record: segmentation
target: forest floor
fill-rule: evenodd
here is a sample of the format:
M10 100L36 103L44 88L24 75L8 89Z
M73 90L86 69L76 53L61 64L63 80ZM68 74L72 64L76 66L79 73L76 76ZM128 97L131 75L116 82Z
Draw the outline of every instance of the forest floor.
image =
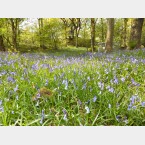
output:
M85 49L82 48L76 49L53 51L46 53L7 53L9 52L0 53L0 126L51 126L49 125L60 126L64 125L69 126L108 126L112 125L119 126L129 126L136 125L140 126L145 125L145 49L131 50L114 52L107 54L94 52L96 53L86 52Z

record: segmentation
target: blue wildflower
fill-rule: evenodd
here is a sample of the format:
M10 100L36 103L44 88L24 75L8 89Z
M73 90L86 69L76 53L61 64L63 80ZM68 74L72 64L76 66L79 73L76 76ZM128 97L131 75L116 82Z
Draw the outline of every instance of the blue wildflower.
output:
M140 86L140 84L136 82L135 82L133 78L131 78L131 80L132 84L136 86Z
M112 107L111 104L108 104L108 108L110 109Z
M117 84L118 84L118 78L116 77L114 77L114 83Z
M78 103L80 105L82 105L82 103L79 98Z
M88 106L85 106L86 113L89 114L90 112L90 110Z
M18 85L16 85L16 87L14 89L15 93L18 89Z
M8 82L10 82L14 83L15 81L15 79L14 78L9 76L7 79Z
M137 107L136 106L132 106L132 109L136 109Z
M105 89L104 88L104 83L100 82L98 82L98 85L101 90Z
M4 110L3 106L0 106L0 112L4 112Z
M97 98L98 97L94 96L93 101L94 102L96 102Z
M66 109L63 109L62 111L64 115L63 120L67 121L67 113Z
M46 80L45 85L46 87L48 84L48 80Z
M126 110L131 110L132 106L130 103L128 106L128 109Z
M122 82L125 82L125 78L123 76L121 79Z
M12 114L14 114L14 111L11 111Z
M88 83L85 83L82 88L82 90L86 90L87 84Z
M109 88L109 92L113 93L114 91L114 89L113 88Z
M145 107L145 102L142 102L141 105L143 107Z
M20 99L19 98L18 94L16 97L16 100Z
M43 109L41 115L40 125L41 124L42 124L45 118L45 114Z

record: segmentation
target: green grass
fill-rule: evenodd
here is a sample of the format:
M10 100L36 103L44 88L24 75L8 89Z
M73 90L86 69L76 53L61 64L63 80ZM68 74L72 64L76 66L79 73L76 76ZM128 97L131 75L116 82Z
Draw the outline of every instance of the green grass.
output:
M77 49L73 48L67 48L62 50L37 53L22 53L24 54L16 53L17 54L9 53L1 53L0 58L0 100L2 101L0 104L0 125L5 126L51 126L49 125L58 126L66 125L69 126L98 126L103 125L107 126L114 125L145 125L145 105L141 104L145 101L145 64L145 50L138 50L114 52L108 54L98 53L90 54L92 53L86 53L86 49L82 48ZM32 97L38 93L39 89L44 87L54 92L50 98L42 95L40 96L41 100L32 101ZM93 101L93 99L96 95L97 99ZM42 66L45 64L49 64L49 66ZM132 102L131 106L129 107L130 102ZM89 108L88 113L86 107Z

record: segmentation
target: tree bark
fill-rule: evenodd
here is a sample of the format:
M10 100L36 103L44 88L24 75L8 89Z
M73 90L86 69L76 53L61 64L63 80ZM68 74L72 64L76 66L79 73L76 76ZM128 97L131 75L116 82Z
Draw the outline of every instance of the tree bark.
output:
M127 39L127 25L128 19L126 18L124 18L124 28L123 41L123 47L126 48L127 46L127 42L125 41L127 41L126 37Z
M0 35L0 51L5 51L5 47L4 44L3 37L4 36Z
M107 33L106 40L106 44L105 48L107 52L108 52L112 51L113 47L113 42L114 28L114 18L108 18L107 21Z
M12 37L13 47L17 50L18 49L17 46L17 27L18 23L17 25L17 19L10 18L12 31Z
M95 50L95 18L91 18L91 44L92 52L96 51Z
M139 48L141 44L141 40L142 28L144 20L144 18L134 18L132 22L130 36L130 43L133 43L134 44L134 48Z
M103 18L101 18L101 23L102 27L101 31L102 29L102 42L106 41L104 39L104 27Z
M67 19L63 18L59 18L63 21L64 25L65 37L65 44L66 48L68 44L67 36L68 34L67 33L68 23Z
M74 26L75 31L76 35L75 33L76 40L75 38L76 41L75 42L76 49L78 46L78 38L81 27L81 19L79 18L70 18L71 21L73 26Z
M39 28L39 33L40 37L39 35L40 39L40 48L45 49L46 47L44 44L43 35L42 37L43 33L43 29L44 27L43 22L43 18L39 18L38 20Z

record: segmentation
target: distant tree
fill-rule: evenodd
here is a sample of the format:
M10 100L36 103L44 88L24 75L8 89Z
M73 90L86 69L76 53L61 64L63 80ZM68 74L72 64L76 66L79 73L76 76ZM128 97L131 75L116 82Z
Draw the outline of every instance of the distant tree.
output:
M6 50L4 45L3 34L3 28L5 19L0 19L0 51L5 51Z
M64 25L64 29L65 41L65 45L67 48L68 42L68 28L70 28L70 24L67 18L60 18L62 21Z
M19 44L18 39L20 36L20 32L19 27L20 23L24 21L24 18L9 18L10 23L12 32L12 39L13 47L17 50L18 50L18 46Z
M142 27L143 26L144 18L136 18L132 19L131 29L130 36L129 45L130 49L139 48L140 48L141 42Z
M44 25L43 18L38 18L39 32L40 44L40 48L46 49L46 47L44 43L43 33L44 29Z
M113 47L113 42L114 28L114 18L108 18L107 21L107 33L106 40L106 44L105 48L107 52L108 52L112 51Z
M71 21L73 26L74 26L75 34L75 38L76 38L75 42L75 46L78 47L78 38L81 27L81 18L70 18Z
M96 21L95 23L95 18L91 18L91 43L92 53L95 49L95 27Z
M101 19L101 27L102 25L101 29L102 33L101 32L102 36L101 39L103 43L105 41L104 30L104 21L102 17Z

